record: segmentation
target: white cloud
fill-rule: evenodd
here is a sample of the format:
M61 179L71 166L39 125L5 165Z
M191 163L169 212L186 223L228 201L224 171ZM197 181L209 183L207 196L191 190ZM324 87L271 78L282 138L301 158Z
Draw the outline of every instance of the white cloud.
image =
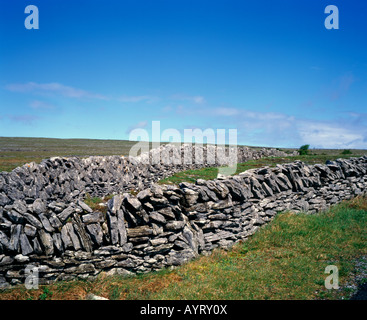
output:
M24 124L25 125L31 125L36 121L40 119L38 116L37 116L26 114L22 115L9 115L8 117L11 121Z
M352 85L356 80L356 79L352 74L348 74L334 80L334 81L330 89L328 94L330 99L333 101L340 99L342 97L347 94L349 90Z
M117 99L119 100L117 101L131 103L136 103L144 101L149 103L154 102L159 100L159 98L154 96L147 95L144 95L140 96L123 96Z
M234 116L240 114L241 110L234 108L226 108L223 107L219 108L215 108L213 111L214 114L220 116Z
M204 104L206 101L204 97L202 96L191 96L176 94L178 95L173 95L172 98L174 100L188 101L192 102L196 104Z
M93 93L80 89L68 86L58 83L41 83L30 82L23 84L10 84L5 87L7 90L15 92L30 93L45 95L60 95L65 97L74 98L84 98L93 99L108 100L107 97L99 94Z
M195 97L191 97L191 98L195 103L200 104L205 103L205 101L204 97L200 96L193 96Z
M346 148L367 149L367 144L366 140L367 134L366 129L357 126L343 125L339 123L328 122L304 121L299 121L298 126L298 131L303 141L317 148Z
M239 134L238 140L251 145L297 147L303 144L309 144L313 147L318 148L352 148L367 149L367 118L366 114L360 114L356 113L344 114L342 120L336 120L320 121L309 119L300 119L283 113L269 112L259 112L236 108L216 108L210 111L205 112L222 123L224 120L232 126L236 126Z
M53 105L42 101L37 100L30 102L30 107L33 109L38 110L42 109L43 110L51 110L57 108Z
M129 134L132 130L140 128L144 128L147 127L148 123L147 121L141 121L136 124L129 127L126 131L127 134Z

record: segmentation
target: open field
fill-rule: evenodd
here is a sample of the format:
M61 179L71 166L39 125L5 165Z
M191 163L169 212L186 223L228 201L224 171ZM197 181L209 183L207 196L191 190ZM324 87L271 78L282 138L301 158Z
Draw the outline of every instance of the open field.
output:
M130 148L137 142L122 140L103 140L81 139L62 139L40 138L24 138L0 137L0 171L10 171L19 166L33 161L38 163L45 159L55 156L62 156L69 157L73 156L82 157L86 157L96 155L121 155L128 156ZM314 149L310 149L311 158L288 158L284 161L290 162L296 159L307 160L319 162L324 162L328 159L334 159L342 156L341 153L344 150ZM345 155L346 157L355 156L359 156L367 153L367 151L351 149L351 154ZM280 158L274 158L274 160L256 163L256 166L270 165L277 161L282 162ZM239 166L239 170L245 171L242 169L252 162ZM293 151L294 149L279 148L281 150L286 151Z
M1 292L0 299L20 299L35 300L58 299L84 299L87 293L91 293L111 299L237 299L349 299L353 293L349 284L354 282L355 260L367 255L367 198L360 197L353 200L344 202L333 207L328 211L312 215L305 213L295 214L288 212L277 215L273 221L263 227L245 242L239 243L229 250L216 250L209 256L202 256L175 269L127 277L99 275L95 281L82 280L56 283L28 291L23 286ZM339 290L327 290L324 285L327 276L324 272L327 265L336 265L339 270Z
M39 163L44 159L55 156L59 156L72 157L70 156L85 157L95 155L128 155L130 149L136 142L120 140L100 140L78 139L60 139L38 138L10 138L0 137L0 171L10 171L19 166L32 161Z

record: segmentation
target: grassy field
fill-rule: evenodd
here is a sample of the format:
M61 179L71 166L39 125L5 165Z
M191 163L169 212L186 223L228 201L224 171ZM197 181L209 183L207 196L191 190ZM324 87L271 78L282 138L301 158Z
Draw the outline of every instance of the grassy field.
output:
M245 242L239 243L230 250L215 250L211 256L202 256L173 270L166 269L162 271L128 277L99 275L95 281L82 280L56 283L46 286L41 286L36 290L26 290L23 286L1 292L0 299L26 299L30 300L57 299L84 299L88 292L111 299L224 299L279 299L284 300L293 299L349 299L351 294L350 289L344 285L349 282L355 267L353 260L367 254L367 198L360 197L353 200L344 202L323 213L312 215L287 212L277 215L273 221L263 227L253 236ZM339 270L339 290L327 290L324 285L327 276L324 272L327 265L336 265Z
M62 156L69 157L73 156L82 157L86 157L96 155L106 156L107 155L121 155L128 156L131 147L137 142L122 140L104 140L82 139L61 139L39 138L0 137L0 171L10 171L19 166L33 161L38 163L45 159L56 156ZM325 162L327 159L340 157L343 150L319 149L310 149L311 156L299 159L307 161ZM264 162L260 161L255 163L248 162L239 166L238 172L246 168L267 165L274 165L277 161L281 162L283 161L288 162L298 158L296 157L284 159L278 158L271 159ZM367 154L367 151L351 149L351 153L343 157L357 156ZM214 173L217 169L213 170L208 175L217 177ZM292 151L296 149L279 149L286 151ZM205 170L202 175L206 175ZM256 149L261 147L252 147ZM188 173L188 175L196 173Z
M72 157L70 156L85 157L95 155L99 155L103 156L110 155L128 155L130 149L136 142L121 140L100 140L78 139L60 139L38 138L10 138L0 137L0 171L10 171L17 167L29 162L33 161L38 163L45 159L55 156L59 156Z

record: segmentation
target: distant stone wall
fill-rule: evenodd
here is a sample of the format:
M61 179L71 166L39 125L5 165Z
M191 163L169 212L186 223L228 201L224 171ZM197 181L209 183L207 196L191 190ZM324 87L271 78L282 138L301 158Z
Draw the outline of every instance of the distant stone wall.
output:
M179 147L172 145L165 145L136 157L110 156L93 156L85 159L56 157L44 160L39 164L31 163L15 169L11 172L0 172L0 207L11 204L17 200L22 200L29 204L39 199L46 203L57 201L71 202L84 197L88 194L101 197L110 194L115 194L148 187L154 182L171 175L182 170L200 168L208 166L217 166L226 164L229 160L218 151L225 149L213 146L207 147L197 147L185 144ZM237 162L243 162L253 159L270 156L288 156L284 152L274 149L253 149L246 147L238 147ZM185 164L184 155L186 151L193 155L193 164ZM194 158L197 150L202 152L204 159L200 163ZM214 162L208 164L207 155L214 157ZM155 163L152 159L157 159L158 155L159 162Z
M331 205L364 193L367 189L367 156L359 158L331 161L324 164L310 166L298 161L294 163L246 171L236 176L208 181L198 180L196 184L182 183L178 186L160 186L154 183L134 196L128 193L120 194L109 200L107 213L93 212L82 200L45 202L40 199L27 203L27 199L17 199L13 203L0 207L0 287L24 283L26 267L36 267L40 278L39 283L43 284L58 280L95 277L102 271L112 274L126 274L152 271L171 266L178 266L202 254L209 253L216 247L228 248L238 241L248 238L262 225L271 220L277 213L285 210L314 212L326 209Z

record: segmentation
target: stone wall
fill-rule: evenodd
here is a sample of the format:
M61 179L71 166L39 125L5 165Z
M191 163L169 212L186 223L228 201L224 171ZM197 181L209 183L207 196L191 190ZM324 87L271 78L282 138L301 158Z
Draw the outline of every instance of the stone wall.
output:
M110 194L122 193L132 189L139 190L149 187L152 183L182 170L223 165L229 161L221 151L226 149L214 146L202 147L197 147L185 144L179 147L172 145L165 145L136 157L112 156L93 156L85 159L56 157L44 160L39 165L33 162L17 168L10 172L0 172L0 207L10 204L17 200L23 200L29 204L39 199L46 203L57 201L71 202L77 199L83 199L88 194L101 197ZM288 156L284 152L274 149L254 149L246 147L238 147L237 158L238 163L269 156ZM193 164L185 164L184 157L185 152L193 155ZM203 158L201 162L195 160L196 151L201 151ZM208 163L207 159L208 155L215 159L212 163ZM158 162L152 161L158 157Z
M58 280L95 277L102 271L112 274L126 274L152 271L171 266L177 266L201 254L209 253L216 247L228 248L238 241L248 238L262 225L271 220L277 213L285 210L314 212L325 209L333 204L366 192L367 183L367 156L329 162L324 165L308 166L301 162L247 171L236 176L208 181L198 180L196 184L182 183L178 186L160 186L154 183L134 196L128 193L119 194L109 200L106 213L94 212L80 198L73 201L52 201L48 203L39 199L29 204L25 199L19 199L0 208L0 288L24 282L26 267L35 266L40 276L40 284Z

